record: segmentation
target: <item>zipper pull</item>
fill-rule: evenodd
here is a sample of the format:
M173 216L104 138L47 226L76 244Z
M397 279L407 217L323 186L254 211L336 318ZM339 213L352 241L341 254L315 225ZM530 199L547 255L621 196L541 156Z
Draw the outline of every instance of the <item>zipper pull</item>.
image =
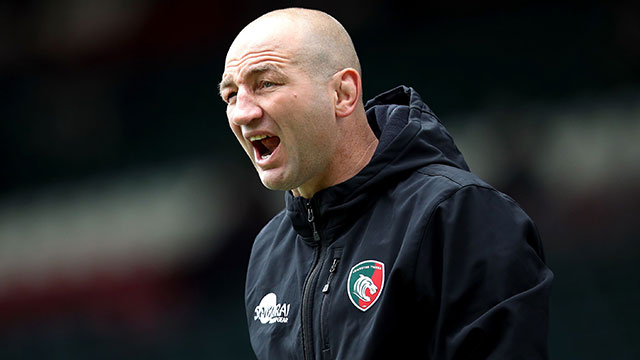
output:
M338 264L340 259L335 257L329 271L329 275L327 281L322 290L323 293L325 294L329 292L329 289L330 283L335 273Z
M308 221L311 225L312 226L313 236L314 240L319 242L320 241L320 237L317 231L315 223L315 219L312 206L311 204L311 200L308 200L307 203Z

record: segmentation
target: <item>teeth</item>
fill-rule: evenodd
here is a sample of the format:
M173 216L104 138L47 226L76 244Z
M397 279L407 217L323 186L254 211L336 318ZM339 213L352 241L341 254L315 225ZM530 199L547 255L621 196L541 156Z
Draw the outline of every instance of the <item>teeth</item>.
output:
M265 154L261 156L261 159L264 160L268 159L271 155L272 154Z
M258 141L266 138L270 136L264 135L256 135L258 136L253 136L248 139L252 142L254 141Z

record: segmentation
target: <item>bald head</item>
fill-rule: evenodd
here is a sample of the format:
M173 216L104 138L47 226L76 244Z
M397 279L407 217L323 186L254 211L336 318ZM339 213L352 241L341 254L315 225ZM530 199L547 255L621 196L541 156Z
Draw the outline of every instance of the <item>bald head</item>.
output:
M220 85L220 95L227 104L227 115L231 129L251 159L265 185L270 189L291 190L294 195L309 198L317 191L341 182L353 176L367 164L376 148L377 139L369 126L363 104L360 66L352 41L343 26L332 17L320 11L292 8L268 13L250 23L236 37L227 54L224 71Z
M234 54L241 49L245 50L253 42L260 38L276 43L284 43L292 48L293 60L312 76L318 76L325 79L340 70L347 68L353 68L361 74L361 67L352 40L343 26L335 19L326 13L316 10L296 8L289 8L270 12L258 18L245 27L238 35L230 48L226 62L232 60Z

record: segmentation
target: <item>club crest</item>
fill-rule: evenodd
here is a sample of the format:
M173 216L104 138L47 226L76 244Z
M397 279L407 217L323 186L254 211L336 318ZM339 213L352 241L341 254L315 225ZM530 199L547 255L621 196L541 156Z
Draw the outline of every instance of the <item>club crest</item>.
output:
M384 283L384 263L376 260L365 260L352 267L349 273L347 284L347 293L351 301L355 307L362 311L368 310L376 301L379 297L383 289Z

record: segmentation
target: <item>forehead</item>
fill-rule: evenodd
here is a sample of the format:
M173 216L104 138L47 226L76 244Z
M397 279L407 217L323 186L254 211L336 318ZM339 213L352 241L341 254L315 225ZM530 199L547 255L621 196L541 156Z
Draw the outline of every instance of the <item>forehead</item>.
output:
M295 63L299 47L300 31L296 31L293 22L288 21L281 19L266 19L250 25L241 31L234 41L229 50L226 57L223 78L229 76L237 76L245 68L249 66L267 62L271 63L279 67L283 67Z
M232 77L240 76L246 69L259 67L262 71L271 70L277 70L278 68L282 68L294 63L293 57L288 54L275 50L270 50L257 51L249 51L245 53L240 57L231 59L226 62L223 78L231 76Z

